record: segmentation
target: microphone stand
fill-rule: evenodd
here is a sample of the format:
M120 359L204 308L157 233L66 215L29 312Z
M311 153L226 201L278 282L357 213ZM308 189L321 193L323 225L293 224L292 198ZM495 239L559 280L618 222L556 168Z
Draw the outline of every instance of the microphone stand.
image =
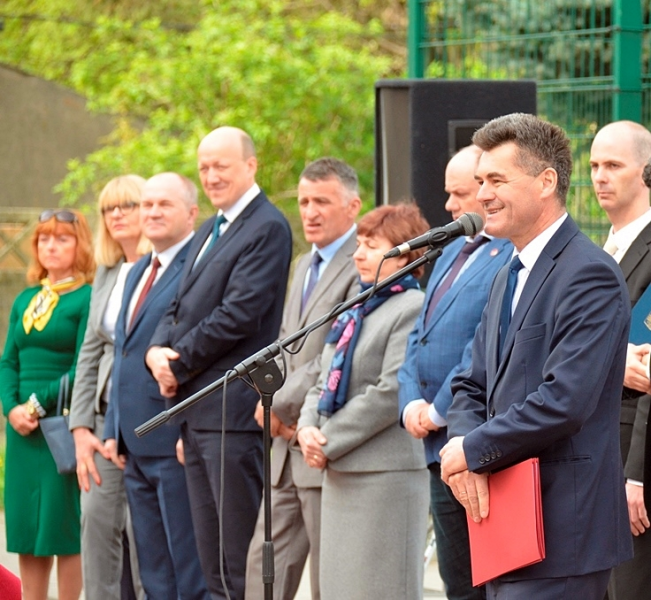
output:
M340 305L333 310L282 340L277 341L267 346L229 370L225 375L169 409L161 412L136 428L135 432L138 437L142 437L170 420L174 416L195 404L211 393L238 378L249 377L260 395L263 408L264 425L263 430L263 476L265 535L263 545L263 562L262 569L265 600L273 600L274 564L274 552L271 537L271 496L270 453L271 447L270 416L273 394L282 387L284 381L275 359L282 351L317 328L331 321L350 308L365 301L377 291L391 285L424 264L433 262L441 255L445 243L440 243L430 248L420 257L372 287Z

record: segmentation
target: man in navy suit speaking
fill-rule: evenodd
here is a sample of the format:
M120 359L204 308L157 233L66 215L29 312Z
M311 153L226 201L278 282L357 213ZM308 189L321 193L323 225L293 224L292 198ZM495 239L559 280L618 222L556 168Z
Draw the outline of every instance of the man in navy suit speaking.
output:
M471 366L452 381L454 400L447 414L449 441L441 451L442 476L476 523L489 514L488 473L532 457L539 457L546 556L543 561L504 575L487 583L487 599L603 599L612 567L633 556L619 446L619 414L631 305L622 274L614 260L582 234L565 209L572 164L569 140L560 128L531 115L515 114L492 120L476 133L472 141L483 150L475 175L480 187L478 198L486 210L486 233L510 239L515 246L514 259L497 274L473 344Z
M441 479L439 451L447 441L446 415L452 402L451 381L453 376L466 368L470 361L470 348L495 275L511 258L513 247L507 240L491 238L482 231L473 238L460 238L447 245L436 263L428 284L423 309L408 340L405 362L398 373L401 416L406 430L415 437L423 439L430 476L430 494L439 569L448 600L481 600L485 597L484 588L473 589L471 580L470 557L465 510L454 497L450 489ZM475 146L470 146L458 152L448 163L445 174L445 189L449 195L445 206L455 220L466 212L475 212L486 218L476 197L480 187L473 177L481 150Z
M140 211L143 234L151 241L154 249L135 264L126 278L122 306L116 326L115 339L115 358L112 374L110 400L105 422L104 437L114 463L125 471L125 486L131 514L142 583L147 596L159 600L209 600L209 596L200 566L192 524L184 471L176 456L176 444L180 434L178 425L170 424L143 438L136 437L134 431L136 427L159 413L164 407L164 399L159 392L159 387L146 367L144 357L152 334L176 293L198 210L196 185L188 179L175 173L162 173L149 179L143 189Z
M191 243L182 273L178 292L151 339L146 361L164 396L174 403L187 397L222 377L231 368L275 340L279 332L292 249L291 231L285 217L269 201L256 183L257 160L252 139L243 131L233 127L220 127L207 135L198 146L199 175L204 191L218 212L201 226ZM257 517L262 493L262 433L253 416L259 395L241 380L228 385L228 407L222 413L222 390L212 393L179 415L185 456L186 476L195 532L202 569L213 599L226 598L220 576L220 554L223 550L225 583L233 600L244 598L246 555ZM218 510L222 483L224 487L223 523ZM222 424L226 430L225 451L222 456ZM220 529L223 536L224 548L219 547Z

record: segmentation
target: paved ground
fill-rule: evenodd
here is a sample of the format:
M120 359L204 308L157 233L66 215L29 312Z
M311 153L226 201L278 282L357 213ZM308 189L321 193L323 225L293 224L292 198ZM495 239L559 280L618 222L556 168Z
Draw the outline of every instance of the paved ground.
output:
M444 599L443 588L438 573L436 561L432 560L425 574L425 583L424 598L427 599L433 598ZM0 563L14 573L18 574L18 556L15 554L10 554L6 552L4 516L4 512L0 512ZM295 600L311 600L309 584L309 576L306 574L303 578L300 588ZM50 581L49 598L53 600L57 599L56 578L56 564ZM381 600L401 600L399 599L386 599L382 598Z

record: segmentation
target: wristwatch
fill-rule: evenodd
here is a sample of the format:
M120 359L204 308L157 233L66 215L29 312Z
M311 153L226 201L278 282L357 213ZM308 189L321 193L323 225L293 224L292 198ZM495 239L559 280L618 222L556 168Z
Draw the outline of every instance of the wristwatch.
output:
M46 412L41 405L35 393L32 393L29 397L28 401L26 402L26 406L28 414L31 417L37 416L39 418L45 417L47 413Z

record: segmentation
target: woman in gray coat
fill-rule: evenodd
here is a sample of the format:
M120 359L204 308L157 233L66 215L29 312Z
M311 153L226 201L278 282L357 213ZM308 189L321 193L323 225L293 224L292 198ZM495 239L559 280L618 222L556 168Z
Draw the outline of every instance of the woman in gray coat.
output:
M103 189L98 199L99 219L95 258L99 266L92 291L90 313L84 339L77 362L77 373L71 402L70 425L75 440L77 463L77 475L81 492L81 542L84 589L86 600L123 600L133 596L133 588L140 588L134 544L130 553L133 582L125 582L125 590L121 589L121 577L123 565L123 534L127 528L128 511L122 471L112 463L102 441L110 375L113 363L114 332L127 274L137 259L149 250L148 242L141 235L139 208L142 187L146 180L136 175L127 175L112 179Z
M423 589L423 556L426 540L428 501L428 477L422 444L410 436L399 424L397 371L404 359L407 338L421 309L423 296L414 277L410 275L377 293L366 303L352 308L337 319L328 335L322 357L322 371L316 386L308 394L299 419L297 438L307 465L325 470L322 494L320 578L322 600L366 600L373 597L406 600L421 598ZM383 255L395 246L426 231L429 227L414 204L379 207L363 217L357 229L358 247L354 255L363 290L372 284ZM384 262L379 276L381 280L394 273L423 252L416 251Z

